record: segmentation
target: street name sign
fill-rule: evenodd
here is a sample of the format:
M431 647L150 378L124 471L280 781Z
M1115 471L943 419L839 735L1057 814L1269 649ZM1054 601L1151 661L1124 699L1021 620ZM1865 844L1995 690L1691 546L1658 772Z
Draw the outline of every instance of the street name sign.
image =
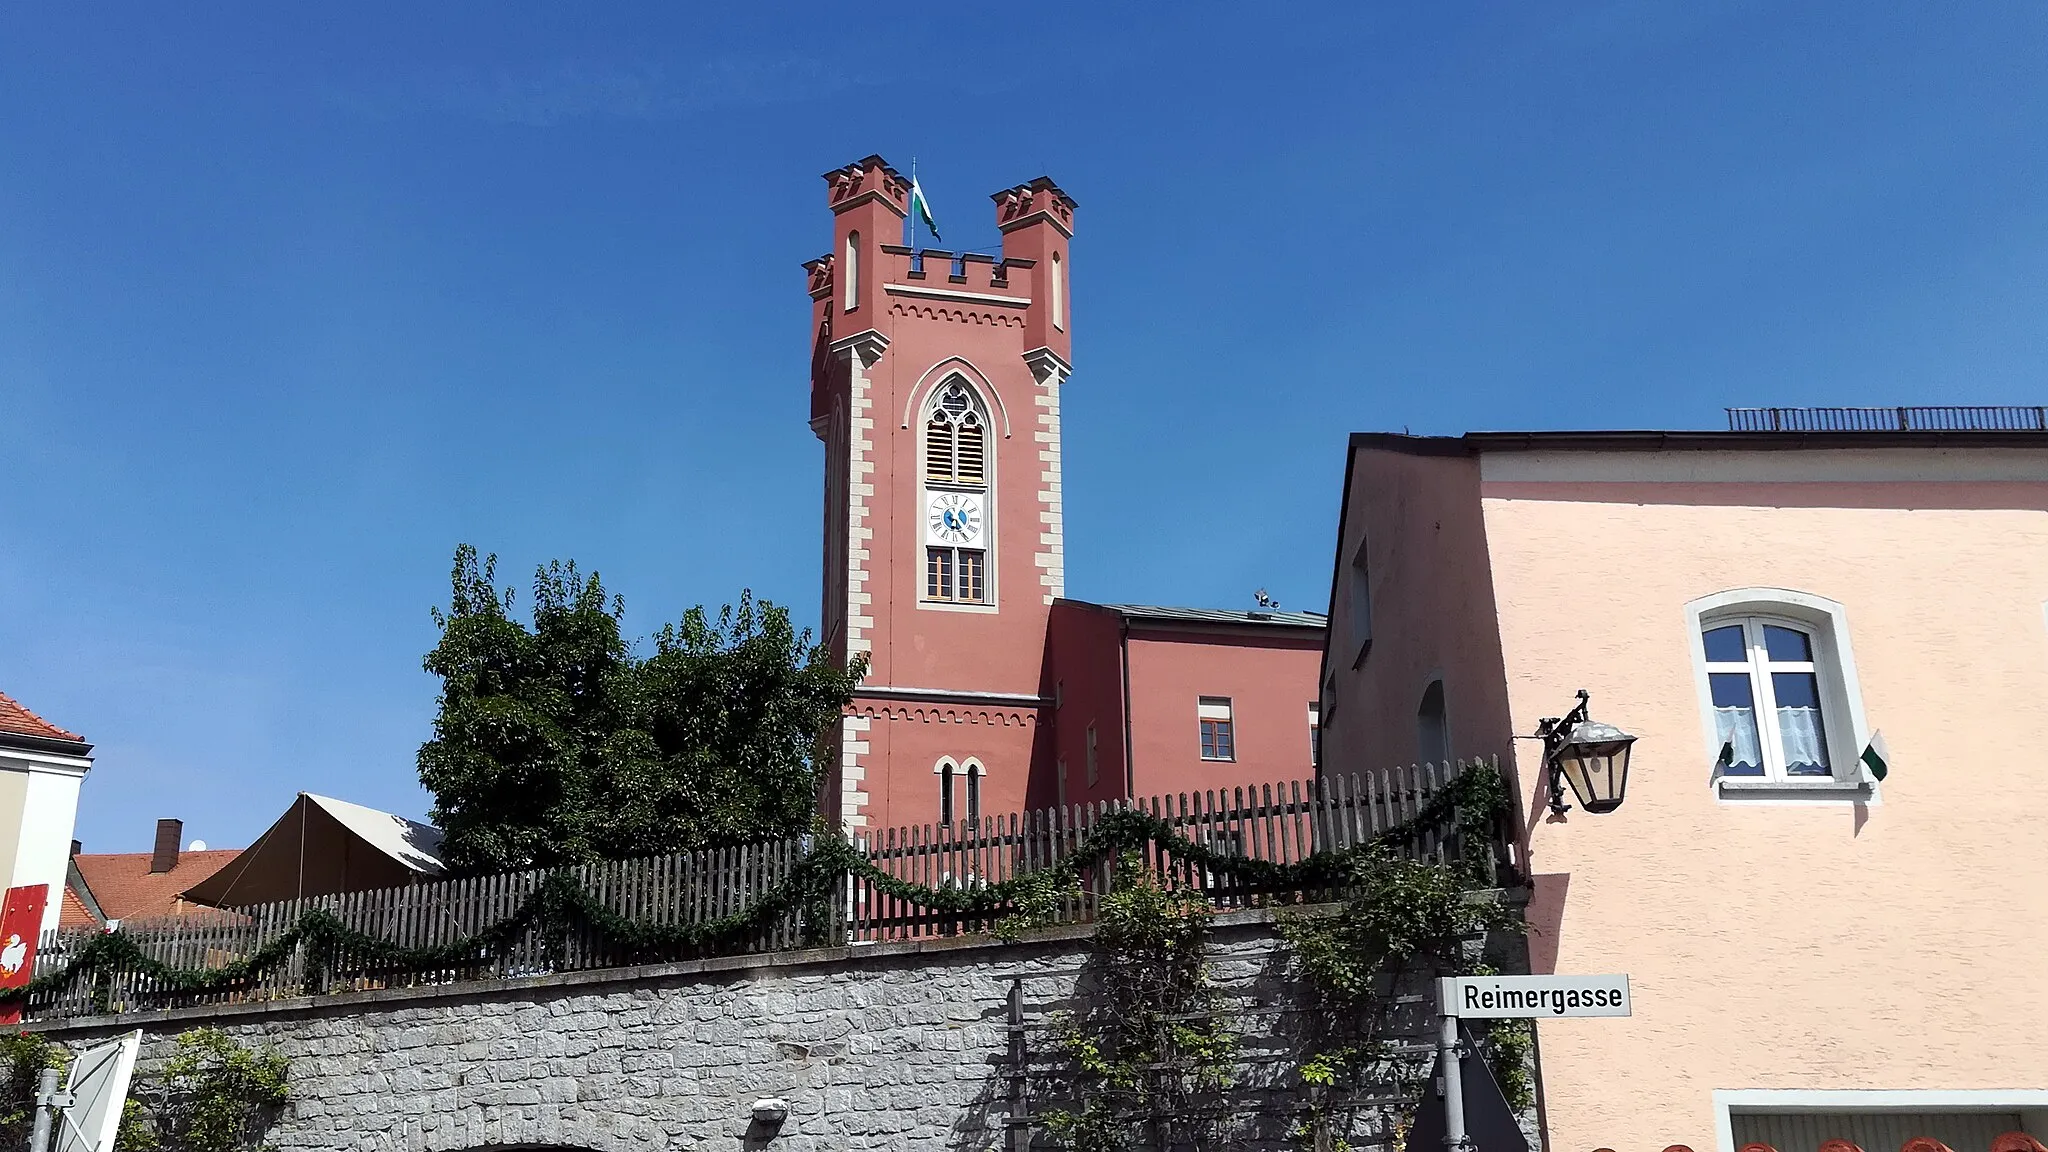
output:
M1440 978L1439 983L1441 1014L1459 1018L1626 1017L1631 1015L1628 976L1620 975L1547 975Z

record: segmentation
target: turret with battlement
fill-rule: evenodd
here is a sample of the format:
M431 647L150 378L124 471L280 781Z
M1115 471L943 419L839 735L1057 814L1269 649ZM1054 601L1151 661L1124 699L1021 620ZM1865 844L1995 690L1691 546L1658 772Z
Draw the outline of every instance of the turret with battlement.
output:
M825 174L833 225L832 249L804 266L813 307L812 428L827 445L824 639L839 659L869 658L869 673L841 741L837 813L847 826L944 817L937 806L891 807L896 789L875 790L870 770L878 762L945 761L961 775L959 808L1020 809L1033 765L1042 759L1040 685L1048 614L1064 583L1059 396L1071 364L1065 266L1075 203L1046 178L994 196L1004 246L1001 257L904 246L910 183L877 155ZM911 789L921 799L934 794L928 780Z
M826 174L833 247L805 266L813 308L812 427L825 442L824 639L837 660L868 659L867 673L833 738L819 802L826 817L853 834L885 825L951 825L1057 804L1119 801L1151 791L1211 790L1311 772L1322 623L1304 614L1096 605L1065 598L1061 393L1072 367L1069 261L1076 201L1044 177L993 194L1000 255L904 246L910 184L876 155Z

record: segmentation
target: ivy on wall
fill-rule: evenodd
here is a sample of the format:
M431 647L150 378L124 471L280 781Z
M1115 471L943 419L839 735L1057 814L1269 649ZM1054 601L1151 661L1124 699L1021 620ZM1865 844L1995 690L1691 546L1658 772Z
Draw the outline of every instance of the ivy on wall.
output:
M1492 933L1521 931L1520 916L1493 895L1491 860L1469 855L1455 866L1405 859L1395 849L1427 825L1415 820L1393 834L1347 851L1320 853L1297 866L1258 864L1267 883L1343 891L1337 909L1282 911L1280 927L1311 1026L1294 1069L1299 1110L1290 1135L1314 1152L1346 1152L1363 1109L1385 1106L1377 1087L1390 1084L1412 1097L1433 1057L1388 1043L1397 1026L1397 992L1431 976L1491 973L1472 941ZM1224 1095L1239 1071L1236 1039L1228 1030L1204 954L1213 907L1198 889L1178 888L1128 855L1098 911L1095 934L1097 995L1082 1012L1055 1015L1050 1030L1067 1067L1063 1084L1072 1098L1040 1115L1049 1136L1076 1152L1114 1152L1133 1147L1214 1146L1243 1115ZM1475 772L1457 798L1424 818L1477 837L1489 831L1508 807L1506 789L1492 772ZM1520 1111L1533 1103L1527 1066L1528 1032L1521 1022L1501 1021L1483 1041L1509 1104ZM1062 890L1047 883L1023 908L1053 908ZM1011 928L1043 922L1024 911L1011 920ZM1226 858L1200 866L1229 872L1238 861Z
M1213 907L1199 891L1177 886L1144 866L1135 852L1116 862L1117 881L1099 905L1093 939L1110 960L1097 969L1095 993L1082 1009L1053 1018L1054 1044L1073 1067L1073 1099L1040 1115L1048 1133L1078 1152L1118 1152L1129 1147L1204 1147L1216 1118L1198 1102L1228 1085L1238 1044L1209 971L1206 946Z
M1281 931L1293 954L1292 965L1319 1011L1313 1015L1324 1024L1318 1042L1297 1068L1311 1106L1296 1134L1313 1147L1342 1152L1342 1136L1356 1121L1358 1106L1341 1102L1367 1096L1370 1085L1391 1084L1411 1095L1420 1087L1434 1055L1406 1050L1387 1042L1396 1027L1396 995L1436 976L1485 974L1491 971L1467 943L1490 933L1520 931L1522 922L1513 908L1472 887L1456 868L1384 856L1354 861L1346 898L1333 914L1296 913L1281 920ZM1521 1048L1496 1040L1488 1054L1511 1107L1521 1110L1530 1104Z
M288 1061L272 1049L244 1047L222 1030L202 1027L179 1034L169 1057L154 1077L137 1076L132 1083L115 1143L115 1152L245 1152L258 1147L287 1100ZM37 1035L24 1033L0 1039L0 1141L26 1146L33 1123L37 1083L43 1068L67 1068L71 1058L64 1048Z

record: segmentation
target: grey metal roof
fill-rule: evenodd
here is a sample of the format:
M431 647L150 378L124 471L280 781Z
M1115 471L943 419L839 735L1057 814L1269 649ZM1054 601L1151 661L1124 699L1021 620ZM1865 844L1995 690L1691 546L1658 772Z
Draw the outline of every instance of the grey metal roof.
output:
M1185 622L1254 625L1267 625L1322 628L1327 626L1327 619L1322 613L1287 611L1246 611L1126 604L1105 604L1100 606L1130 618Z

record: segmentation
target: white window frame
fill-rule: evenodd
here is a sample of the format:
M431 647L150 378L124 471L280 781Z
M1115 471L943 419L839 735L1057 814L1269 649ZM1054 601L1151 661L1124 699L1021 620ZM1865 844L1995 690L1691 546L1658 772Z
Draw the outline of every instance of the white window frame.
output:
M1859 757L1872 732L1864 711L1846 610L1842 604L1824 597L1783 588L1753 587L1725 590L1686 604L1687 643L1693 667L1705 765L1715 766L1722 747L1715 718L1703 638L1703 631L1746 619L1789 626L1806 633L1811 639L1832 776L1784 776L1774 712L1766 712L1768 683L1760 690L1752 679L1760 743L1765 747L1766 773L1763 777L1714 777L1713 786L1722 801L1876 802L1881 790L1864 769ZM1774 664L1773 669L1794 670L1792 665Z
M1206 763L1236 763L1236 741L1233 698L1224 696L1197 696L1197 749L1200 760ZM1227 735L1229 743L1229 755L1212 756L1202 749L1202 726L1204 722L1219 723L1225 727L1218 730ZM1223 743L1219 740L1213 744Z
M957 815L957 800L953 793L955 784L962 774L960 764L950 757L942 757L934 765L933 771L940 783L940 804L938 824L942 827L952 827L955 822L947 819L948 815Z
M2036 1125L2048 1126L2048 1091L2036 1089L1934 1090L1794 1089L1717 1089L1712 1092L1717 1152L1735 1152L1732 1115L1743 1113L1872 1113L1885 1111L1915 1113L1942 1112L2017 1112L2035 1139L2043 1139Z
M961 763L960 770L964 780L960 807L962 819L956 823L965 822L978 833L984 812L986 768L978 758L970 756Z

